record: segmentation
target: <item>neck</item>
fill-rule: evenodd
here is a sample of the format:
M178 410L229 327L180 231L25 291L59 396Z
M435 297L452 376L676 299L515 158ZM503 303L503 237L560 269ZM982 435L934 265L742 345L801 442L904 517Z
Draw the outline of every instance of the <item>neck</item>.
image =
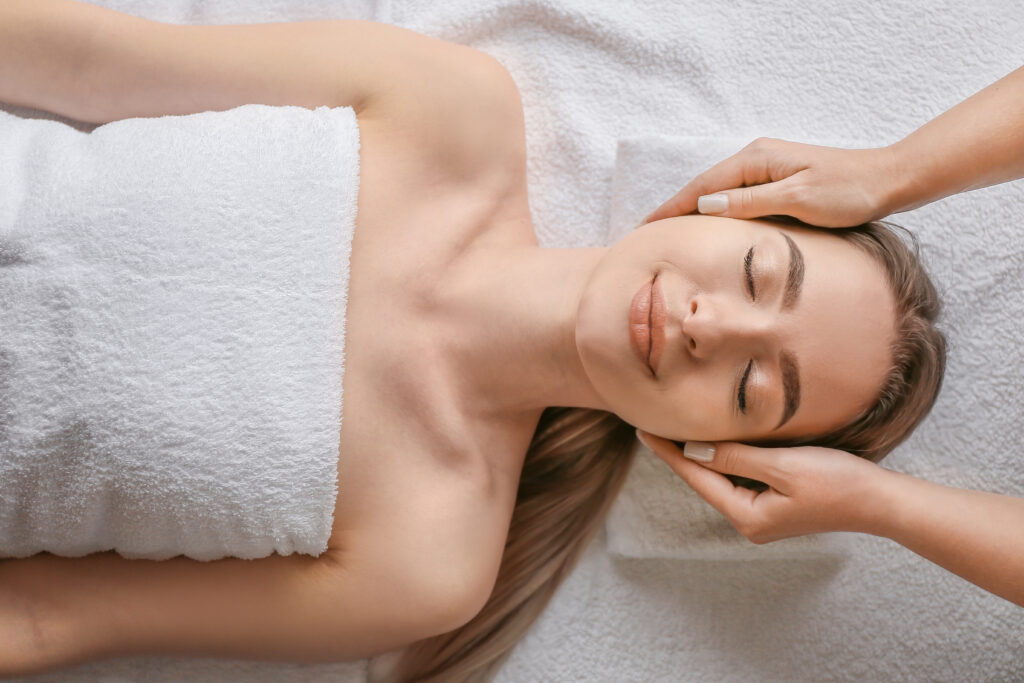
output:
M601 248L579 249L560 249L526 246L491 250L479 254L470 273L455 287L451 317L455 332L451 337L463 388L472 399L474 408L493 415L530 412L553 406L580 407L605 409L604 402L594 390L578 357L575 339L575 320L579 301L590 274L607 249Z

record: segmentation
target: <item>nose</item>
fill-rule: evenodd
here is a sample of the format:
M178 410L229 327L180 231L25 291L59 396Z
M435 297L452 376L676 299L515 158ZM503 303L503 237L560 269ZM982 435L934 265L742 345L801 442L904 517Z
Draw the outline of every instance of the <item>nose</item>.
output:
M692 298L681 322L682 335L691 355L697 358L708 358L718 353L741 350L746 353L753 353L775 333L773 320L770 316L749 306L732 305L727 300L698 295Z

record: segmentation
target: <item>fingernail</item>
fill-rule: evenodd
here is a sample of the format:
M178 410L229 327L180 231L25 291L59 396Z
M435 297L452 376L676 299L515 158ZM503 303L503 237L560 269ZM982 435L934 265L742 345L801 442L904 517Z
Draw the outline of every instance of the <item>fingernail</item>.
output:
M646 447L651 450L653 450L648 442L643 435L639 429L636 430L636 435L639 441Z
M705 214L714 214L723 213L727 211L729 207L729 200L727 194L717 194L700 196L698 199L698 212Z
M714 459L715 451L715 447L712 443L688 441L684 447L684 455L690 459L702 462L710 462Z

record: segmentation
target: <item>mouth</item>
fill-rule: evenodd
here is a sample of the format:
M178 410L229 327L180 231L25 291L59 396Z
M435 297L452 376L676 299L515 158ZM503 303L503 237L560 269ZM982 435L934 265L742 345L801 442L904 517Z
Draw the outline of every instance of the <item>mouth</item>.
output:
M629 333L631 346L635 354L651 374L655 376L655 367L652 363L653 338L652 331L652 317L654 294L657 276L650 281L643 284L633 297L629 311Z
M658 281L658 277L656 274L651 287L650 321L649 325L650 349L648 364L656 375L665 346L665 325L667 317L666 308L663 293Z

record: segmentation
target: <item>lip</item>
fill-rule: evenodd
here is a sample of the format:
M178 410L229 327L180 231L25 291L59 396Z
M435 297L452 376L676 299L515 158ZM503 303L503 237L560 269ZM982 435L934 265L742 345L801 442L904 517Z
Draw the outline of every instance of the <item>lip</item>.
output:
M653 372L657 372L665 345L665 326L667 315L663 293L656 275L652 282L651 293L650 318L650 349L649 364Z
M650 365L651 345L651 316L654 282L656 278L643 284L633 297L629 310L629 332L631 347L642 363L653 374L655 369Z

